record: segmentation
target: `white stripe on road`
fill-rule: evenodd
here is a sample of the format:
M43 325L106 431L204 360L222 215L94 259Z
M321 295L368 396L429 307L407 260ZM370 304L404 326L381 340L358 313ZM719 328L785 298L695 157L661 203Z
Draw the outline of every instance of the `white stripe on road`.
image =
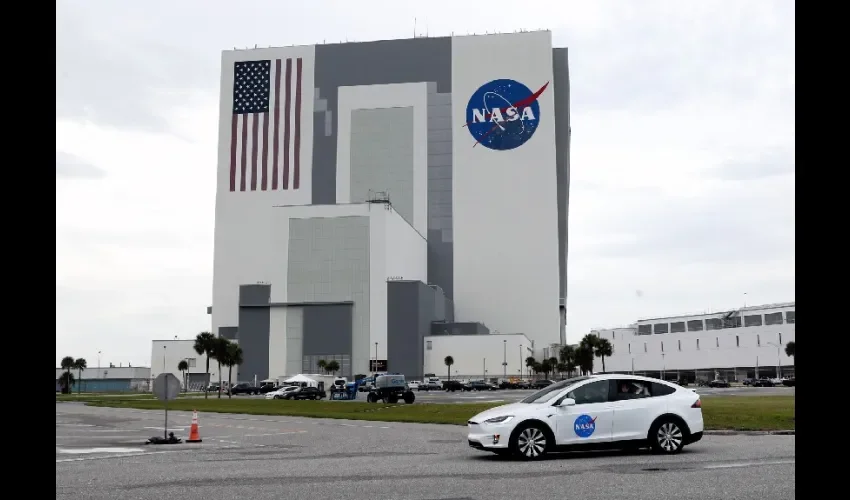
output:
M706 469L714 469L737 468L760 466L771 465L778 465L795 464L795 460L781 460L779 461L763 461L745 462L735 463L721 464L709 465L703 467Z

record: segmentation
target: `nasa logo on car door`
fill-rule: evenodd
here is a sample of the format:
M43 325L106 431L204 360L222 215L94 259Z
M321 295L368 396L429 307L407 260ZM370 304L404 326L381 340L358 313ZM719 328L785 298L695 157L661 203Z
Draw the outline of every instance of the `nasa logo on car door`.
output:
M576 435L582 438L589 438L594 432L596 428L595 422L597 418L584 414L577 417L574 423L574 430Z

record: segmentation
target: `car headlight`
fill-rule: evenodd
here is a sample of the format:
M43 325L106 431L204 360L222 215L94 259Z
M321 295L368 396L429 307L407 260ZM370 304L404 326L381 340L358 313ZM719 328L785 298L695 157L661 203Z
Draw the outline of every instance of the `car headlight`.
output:
M486 419L484 423L506 423L510 421L513 417L514 416L507 415L509 416L505 416L495 417L487 420Z

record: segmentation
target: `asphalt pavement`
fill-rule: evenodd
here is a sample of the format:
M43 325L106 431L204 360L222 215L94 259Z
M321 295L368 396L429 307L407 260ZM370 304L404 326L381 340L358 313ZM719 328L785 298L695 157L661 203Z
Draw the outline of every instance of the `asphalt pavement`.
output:
M148 436L163 434L163 411L87 407L78 403L56 403L56 499L112 499L117 498L203 500L246 498L255 500L323 498L385 500L450 500L533 498L537 500L566 498L663 500L668 499L792 499L795 495L795 436L707 436L675 457L656 456L647 452L605 452L560 454L539 463L514 462L468 448L463 426L391 423L221 414L200 414L201 444L142 445ZM182 438L187 437L192 413L170 411L169 428Z

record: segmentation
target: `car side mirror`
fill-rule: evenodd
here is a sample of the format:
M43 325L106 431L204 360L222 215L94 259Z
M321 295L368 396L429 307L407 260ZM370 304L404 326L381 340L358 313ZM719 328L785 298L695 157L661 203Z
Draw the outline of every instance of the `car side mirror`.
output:
M564 398L558 405L558 407L567 407L576 405L576 401L574 399L570 398Z

